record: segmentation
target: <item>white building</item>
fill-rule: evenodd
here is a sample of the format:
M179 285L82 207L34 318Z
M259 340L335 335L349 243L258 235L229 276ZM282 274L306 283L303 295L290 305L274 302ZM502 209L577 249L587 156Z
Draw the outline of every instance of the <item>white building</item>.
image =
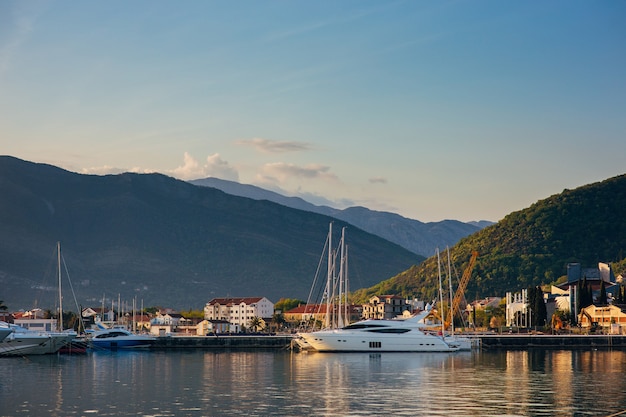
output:
M274 313L274 304L265 297L229 297L227 298L217 298L213 299L206 304L204 308L204 318L207 320L225 320L232 324L238 325L242 327L248 328L252 319L256 317L266 319L270 319Z

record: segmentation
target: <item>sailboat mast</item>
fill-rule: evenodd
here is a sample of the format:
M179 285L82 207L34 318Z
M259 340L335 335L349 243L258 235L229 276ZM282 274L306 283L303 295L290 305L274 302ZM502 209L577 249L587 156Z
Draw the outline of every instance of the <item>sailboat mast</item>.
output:
M442 331L442 337L445 330L444 318L443 309L443 297L442 278L441 274L440 255L438 247L437 249L437 258L438 272L439 284L440 306L440 311L439 313L441 321Z
M450 303L449 308L450 324L451 334L454 335L454 320L453 299L452 278L451 267L451 263L449 247L446 247L447 251L448 263L448 269L449 291L449 301Z
M348 302L348 295L350 292L350 280L348 276L348 245L344 245L346 246L346 255L343 261L343 286L346 299L344 306L345 311L343 316L346 323L346 325L350 324L350 312L351 310L350 305Z
M332 301L331 303L332 296L331 291L333 287L332 282L333 277L332 266L332 221L329 225L328 244L328 255L327 276L327 280L326 291L327 301L325 327L330 329L331 325L331 315Z
M61 253L60 240L57 243L57 253L58 275L58 285L59 307L59 317L57 325L59 332L63 331L63 316L62 297L61 284L62 286L61 271Z
M337 322L338 328L344 327L344 319L345 313L343 296L346 295L345 290L345 267L344 263L345 257L345 227L343 227L342 232L340 246L340 255L339 278L338 305L337 312L338 310L338 318Z

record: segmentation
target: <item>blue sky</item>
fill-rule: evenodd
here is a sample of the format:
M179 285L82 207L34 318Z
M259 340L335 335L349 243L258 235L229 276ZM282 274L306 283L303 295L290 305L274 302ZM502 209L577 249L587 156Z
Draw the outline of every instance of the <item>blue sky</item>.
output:
M142 1L5 1L0 2L0 154L52 164L80 173L159 172L182 179L216 177L242 182L340 207L355 205L392 212L421 221L500 219L555 193L626 173L626 1Z

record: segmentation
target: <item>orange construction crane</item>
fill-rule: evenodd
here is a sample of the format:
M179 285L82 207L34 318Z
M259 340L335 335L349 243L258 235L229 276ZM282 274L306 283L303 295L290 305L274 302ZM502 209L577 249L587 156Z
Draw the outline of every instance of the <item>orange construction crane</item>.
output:
M453 313L459 309L460 302L464 295L465 290L470 279L472 271L476 262L478 255L478 251L473 251L468 265L464 272L457 289L454 295L450 308L448 312L446 321L444 323L446 329L448 329L453 319Z

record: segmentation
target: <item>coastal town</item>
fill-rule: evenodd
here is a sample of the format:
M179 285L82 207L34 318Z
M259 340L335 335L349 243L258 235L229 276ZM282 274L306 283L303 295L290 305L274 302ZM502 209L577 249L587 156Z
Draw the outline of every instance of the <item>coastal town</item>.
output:
M365 320L391 320L404 321L421 313L420 329L440 335L455 333L470 336L482 335L480 342L485 343L486 336L537 335L604 335L613 336L626 335L626 307L623 277L614 275L609 264L599 263L597 267L583 268L578 262L567 265L567 280L559 285L552 285L548 290L521 289L518 293L506 293L505 297L494 296L466 303L455 303L456 297L451 301L406 299L398 295L386 294L372 296L366 304L308 303L300 302L293 306L297 300L279 300L276 304L264 296L214 298L207 302L201 314L190 312L186 315L169 308L125 309L120 301L120 308L92 307L82 308L80 320L75 320L69 327L78 333L124 328L130 334L151 335L154 341L159 338L186 337L254 336L283 335L282 343L299 333L315 331L338 326L335 318L341 308L345 314L340 326ZM63 329L52 312L39 309L11 312L7 310L0 311L0 321L33 332L52 332ZM0 355L12 354L10 350L2 350L10 341L0 341ZM115 340L108 334L108 341ZM461 314L452 314L456 310Z

